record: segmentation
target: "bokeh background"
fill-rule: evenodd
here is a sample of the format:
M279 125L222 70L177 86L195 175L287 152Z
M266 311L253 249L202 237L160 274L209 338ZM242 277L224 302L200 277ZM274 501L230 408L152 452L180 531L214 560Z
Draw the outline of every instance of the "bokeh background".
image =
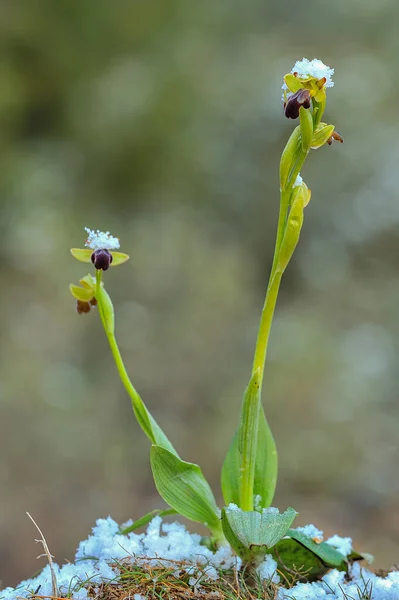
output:
M281 152L294 124L282 116L280 80L298 58L316 56L336 69L335 87L329 91L326 120L335 124L346 141L312 153L302 174L313 193L297 253L285 276L273 328L264 385L264 403L279 448L280 472L275 504L283 509L292 504L300 513L297 524L314 523L326 532L352 536L358 549L374 553L377 567L398 562L399 538L399 368L399 199L398 36L399 4L396 0L251 0L243 1L134 0L2 0L0 4L0 157L1 227L0 504L0 578L4 586L18 583L44 564L33 541L37 534L24 512L29 511L39 524L57 561L72 560L77 543L87 536L96 519L110 514L121 523L162 505L154 489L149 467L149 444L135 422L127 395L120 383L96 312L78 317L67 287L88 271L70 257L69 247L84 245L84 226L112 231L132 258L125 266L106 273L106 283L116 306L118 340L134 383L184 458L201 464L219 499L219 470L238 419L241 397L249 376L259 316L272 257L278 210L278 165Z

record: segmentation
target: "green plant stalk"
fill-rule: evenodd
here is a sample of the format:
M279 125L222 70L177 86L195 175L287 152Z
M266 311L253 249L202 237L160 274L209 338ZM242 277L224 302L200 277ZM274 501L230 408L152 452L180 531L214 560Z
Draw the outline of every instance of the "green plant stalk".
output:
M262 385L263 377L271 326L278 295L282 275L277 271L279 253L282 240L283 239L286 225L293 185L308 155L308 151L302 151L284 189L280 193L280 207L275 247L272 266L264 304L262 311L255 350L252 371L252 375L259 369L259 376L260 388Z
M146 408L143 401L131 382L125 367L114 333L107 324L107 320L105 314L105 308L103 302L103 295L105 291L101 289L102 274L102 270L96 270L96 297L101 321L110 346L113 357L121 380L131 400L132 407L138 422L144 432L150 440L152 444L160 445L178 456L177 452L166 436Z
M286 227L293 187L296 179L309 153L309 150L301 150L285 186L280 192L280 205L275 247L273 261L260 321L252 368L252 377L258 372L259 393L258 397L253 399L257 406L248 405L243 407L242 419L251 427L253 438L252 444L256 449L261 405L261 392L269 338L275 309L282 277L282 273L278 268L279 253ZM245 511L253 511L254 467L243 452L241 466L240 489L240 508Z
M112 302L108 295L101 285L102 279L102 270L96 270L96 290L95 295L102 324L109 343L114 360L121 380L131 400L132 407L138 422L144 432L153 444L153 448L160 447L166 450L176 457L178 461L180 459L176 451L166 436L148 411L143 401L131 382L121 356L114 333L114 322ZM213 524L208 523L208 527L212 535L217 543L221 544L225 543L225 541L220 520L217 518ZM167 509L161 514L176 514L177 511Z

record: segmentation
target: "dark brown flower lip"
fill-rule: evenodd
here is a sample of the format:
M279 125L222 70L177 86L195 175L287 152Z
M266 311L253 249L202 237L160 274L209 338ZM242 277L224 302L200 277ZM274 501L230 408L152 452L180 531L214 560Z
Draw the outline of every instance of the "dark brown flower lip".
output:
M112 262L113 258L111 253L106 249L98 249L93 252L91 256L91 260L97 270L101 270L106 271L110 266Z
M77 313L80 314L84 314L90 312L91 308L91 304L90 302L86 302L81 300L77 300L76 307Z
M292 119L297 119L299 116L299 110L302 105L305 109L309 109L311 100L310 91L303 88L289 96L287 100L284 104L285 117Z

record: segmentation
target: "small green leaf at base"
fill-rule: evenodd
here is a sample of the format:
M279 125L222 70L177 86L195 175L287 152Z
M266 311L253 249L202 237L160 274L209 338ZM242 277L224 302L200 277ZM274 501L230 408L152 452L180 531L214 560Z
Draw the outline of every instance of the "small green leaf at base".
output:
M277 544L286 534L293 521L298 513L293 508L289 508L281 515L277 509L265 509L261 512L255 511L244 511L233 505L231 505L227 508L222 509L222 523L223 531L227 540L239 556L246 561L250 561L257 560L265 555L267 551Z
M220 523L219 510L210 487L198 465L183 461L178 457L161 446L153 445L151 449L151 465L155 484L159 493L166 503L178 513L191 520L207 525L211 531L221 531Z
M346 559L344 555L325 542L318 543L304 534L300 531L290 529L287 533L289 537L299 542L320 558L327 566L339 569L343 567L346 563Z
M335 568L339 570L346 570L348 561L341 553L325 542L318 543L301 532L296 530L289 529L287 532L287 537L279 541L271 551L272 556L277 562L279 571L286 574L288 576L295 572L297 576L302 577L307 581L311 581L322 576L331 568Z
M148 524L154 517L158 516L162 517L177 514L174 509L155 509L135 521L130 525L121 529L119 534L125 535L138 529Z

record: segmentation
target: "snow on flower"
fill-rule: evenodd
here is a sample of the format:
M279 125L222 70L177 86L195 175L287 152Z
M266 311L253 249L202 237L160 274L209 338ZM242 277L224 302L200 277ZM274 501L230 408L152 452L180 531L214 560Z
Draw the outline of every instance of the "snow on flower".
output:
M306 57L301 60L296 62L291 70L292 74L296 73L297 77L301 79L305 79L313 76L315 79L319 80L325 77L326 79L325 87L333 87L334 83L332 77L334 74L334 69L327 66L320 60L315 58L310 61ZM281 89L287 89L285 82Z
M99 230L92 230L86 227L84 228L88 235L85 246L95 251L96 250L106 249L107 250L117 250L120 246L118 238L114 237L108 232L103 232Z

